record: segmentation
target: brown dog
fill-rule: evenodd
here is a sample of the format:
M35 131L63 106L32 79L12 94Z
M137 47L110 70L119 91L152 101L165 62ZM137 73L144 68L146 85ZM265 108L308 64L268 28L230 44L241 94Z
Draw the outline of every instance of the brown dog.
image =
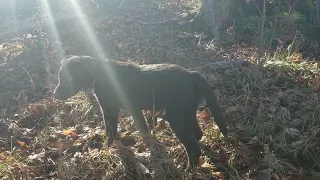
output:
M59 72L59 82L54 91L54 97L62 100L67 99L84 89L89 88L93 88L96 97L100 105L109 135L108 146L112 144L117 135L118 116L120 108L129 110L138 128L141 133L149 132L147 124L141 110L158 110L165 109L164 119L168 121L173 131L179 140L185 147L189 158L189 162L188 166L192 167L198 164L201 151L198 142L202 137L203 134L198 124L196 117L197 106L204 97L209 108L214 117L214 119L223 135L226 136L228 132L226 124L216 97L209 84L199 73L188 70L180 66L171 64L161 64L139 65L112 60L103 60L87 56L70 56L63 60Z

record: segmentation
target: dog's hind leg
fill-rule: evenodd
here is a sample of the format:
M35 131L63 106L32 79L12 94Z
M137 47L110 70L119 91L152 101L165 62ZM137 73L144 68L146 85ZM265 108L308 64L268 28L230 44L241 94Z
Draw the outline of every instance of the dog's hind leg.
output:
M166 119L169 123L173 132L174 132L179 141L183 144L187 152L188 156L188 164L187 168L192 168L198 165L200 156L201 155L201 151L200 147L198 143L198 139L201 138L202 134L201 130L197 123L196 118L195 109L193 108L177 108L173 109L168 109L166 112Z
M118 108L111 108L107 106L107 104L104 99L100 99L99 102L101 110L103 115L103 119L105 123L105 127L106 135L108 132L108 140L107 144L109 148L113 142L117 137L118 115L119 116L120 109Z

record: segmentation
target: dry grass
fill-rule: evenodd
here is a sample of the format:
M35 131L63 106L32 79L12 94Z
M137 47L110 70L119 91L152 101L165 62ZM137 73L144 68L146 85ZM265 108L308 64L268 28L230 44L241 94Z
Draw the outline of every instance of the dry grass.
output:
M11 156L2 160L1 171L5 174L1 177L16 177L23 174L27 177L75 177L87 179L95 178L102 179L155 179L201 179L205 177L219 177L223 173L233 179L249 177L248 173L254 176L256 172L267 169L285 175L289 170L293 172L298 170L299 165L307 166L304 162L308 162L316 168L319 161L318 155L319 151L317 115L316 107L318 107L317 94L313 93L313 89L298 85L294 80L301 77L301 68L306 74L306 64L295 64L293 69L289 64L279 66L278 61L269 61L266 66L262 76L257 76L256 72L250 67L242 67L210 68L208 64L201 71L208 78L214 74L215 79L211 79L217 86L220 101L231 129L231 135L227 138L221 137L214 123L203 120L199 111L199 122L204 132L204 136L201 142L203 153L200 167L190 172L183 170L188 160L184 149L172 132L167 123L161 122L159 126L155 128L155 134L158 140L167 147L167 154L157 147L146 149L130 117L124 117L120 119L119 129L122 133L121 140L109 149L105 147L105 139L103 126L98 123L101 119L98 108L81 93L66 102L53 101L51 98L35 104L31 104L21 110L19 123L20 131L28 133L29 142L24 140L25 144L15 144ZM28 127L36 127L37 132L27 131ZM66 134L67 130L76 134ZM22 168L16 172L14 167ZM3 156L11 151L4 151ZM92 118L96 118L95 123L92 122ZM271 149L277 156L272 155ZM294 77L293 72L299 75Z
M101 22L96 30L98 35L102 33L111 57L129 61L153 63L158 62L168 62L180 64L198 70L215 86L223 110L231 130L230 137L222 137L213 121L208 121L202 118L202 113L198 111L198 119L204 134L200 144L203 150L200 166L192 171L185 171L187 156L185 150L167 124L161 121L160 125L154 128L156 137L161 144L149 149L146 148L130 117L120 116L119 125L120 141L116 141L110 149L105 146L106 138L100 110L96 102L81 92L67 101L58 101L50 98L51 91L38 95L42 100L32 102L24 95L35 92L26 91L20 95L18 111L14 108L1 109L0 130L0 179L47 179L51 178L66 179L188 179L244 179L255 178L276 179L301 174L302 169L320 170L319 147L319 93L320 82L317 64L310 62L299 62L298 54L287 54L278 52L272 57L265 57L269 60L260 74L250 66L218 66L218 64L207 64L218 60L218 54L224 59L244 58L241 53L254 56L252 52L233 49L229 52L217 50L212 43L195 38L186 28L174 29L161 22L171 19L179 12L178 17L183 17L198 10L198 1L189 0L182 3L177 1L158 1L147 4L149 8L128 2L122 8L126 10L134 9L129 18L123 11L108 18L106 22ZM6 77L8 69L18 64L27 65L34 58L42 55L47 66L51 61L55 74L58 60L51 57L48 53L57 49L44 48L44 54L28 55L29 61L18 53L21 49L20 44L11 54L6 47L11 48L15 43L0 47L1 63L7 63L8 67L0 66L3 70L2 77ZM78 51L74 52L82 54L81 42L87 40L81 33L81 38L75 36L72 42L63 42ZM37 70L29 68L32 79L40 84L34 75ZM6 58L10 54L18 57L10 57L17 61L11 64ZM30 83L30 77L25 76L24 82ZM31 45L32 53L40 51ZM18 77L9 82L20 81ZM7 107L14 106L8 101ZM55 79L53 74L49 83ZM41 40L50 42L50 38ZM110 36L109 32L117 31Z

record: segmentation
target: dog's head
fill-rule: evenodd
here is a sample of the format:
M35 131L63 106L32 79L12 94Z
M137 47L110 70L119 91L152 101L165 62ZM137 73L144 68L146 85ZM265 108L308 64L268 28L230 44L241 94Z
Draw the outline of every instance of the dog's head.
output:
M93 81L92 72L92 68L93 58L88 56L70 56L61 61L61 66L58 72L58 76L59 82L55 89L53 93L54 97L58 99L63 100L67 99L73 96L83 89L92 88Z

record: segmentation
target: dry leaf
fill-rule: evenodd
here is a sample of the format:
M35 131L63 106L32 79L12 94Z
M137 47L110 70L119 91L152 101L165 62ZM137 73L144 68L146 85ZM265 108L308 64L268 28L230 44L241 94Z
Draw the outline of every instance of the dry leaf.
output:
M200 118L203 119L205 124L209 124L211 121L210 122L211 118L211 115L208 109L206 107L202 113L201 112Z
M68 130L64 130L63 134L66 136L72 133L72 129L66 129Z
M43 158L45 157L45 152L41 152L41 153L29 155L28 158L28 159L32 161L33 160L37 160L41 162L43 162Z
M67 139L65 140L61 140L56 142L52 144L52 147L57 148L62 150L66 150L72 148L75 142L75 140L71 140Z
M73 145L74 146L79 146L83 144L83 141L76 140Z
M18 139L17 144L21 146L21 147L25 147L26 144L24 143L26 142L20 141Z
M214 169L215 167L215 166L210 164L206 162L205 162L200 166L203 168L210 169Z
M124 133L120 133L119 136L120 140L121 139L126 137L126 134Z
M222 172L218 172L214 171L213 173L212 171L212 176L216 177L222 180L224 179L224 174Z
M70 136L73 137L77 137L77 134L75 132L71 132Z

